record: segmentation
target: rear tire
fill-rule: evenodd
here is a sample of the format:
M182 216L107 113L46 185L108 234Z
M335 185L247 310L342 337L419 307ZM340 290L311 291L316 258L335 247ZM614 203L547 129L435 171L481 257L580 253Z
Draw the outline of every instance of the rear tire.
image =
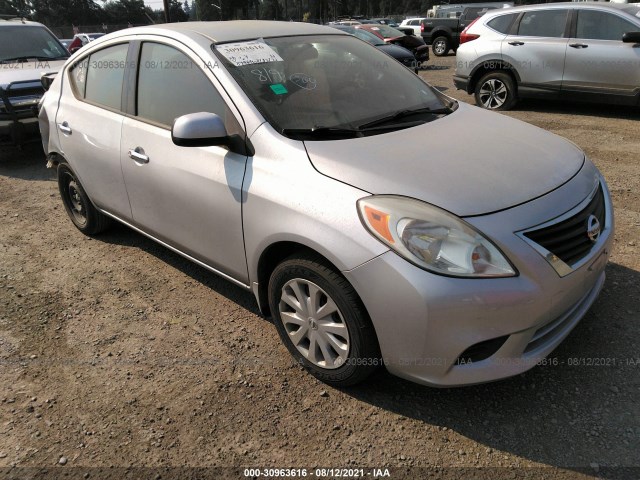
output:
M475 89L475 98L477 106L490 110L499 111L503 111L511 109L517 102L517 90L513 78L507 73L500 71L492 71L483 75L476 84Z
M66 162L61 162L58 166L57 170L58 184L61 197L66 211L73 224L85 235L95 235L107 229L112 223L111 219L100 212L94 207L75 174Z
M444 36L440 36L435 38L432 44L432 50L435 56L441 57L447 55L450 49L450 42L448 38Z
M338 387L354 385L364 380L382 364L376 335L366 310L356 292L346 279L325 263L320 257L312 255L295 255L285 260L277 266L271 275L268 287L268 297L274 323L283 342L296 361L315 377L327 384Z

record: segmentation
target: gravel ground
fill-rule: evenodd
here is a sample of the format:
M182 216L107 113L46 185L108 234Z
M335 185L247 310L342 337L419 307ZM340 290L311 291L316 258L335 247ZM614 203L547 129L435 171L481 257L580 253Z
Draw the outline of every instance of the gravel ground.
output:
M640 478L640 331L637 324L640 317L640 110L571 104L525 102L507 114L569 138L585 150L607 178L615 205L617 232L604 291L587 316L552 356L558 364L538 367L523 375L493 384L454 389L433 389L412 384L380 371L365 385L339 391L321 384L292 363L272 324L259 315L252 296L122 226L92 240L80 234L66 217L52 173L44 168L43 154L36 147L0 150L0 466L4 473L25 476L30 472L80 472L104 474L118 470L83 470L88 467L140 467L136 475L147 476L156 471L144 467L393 467L394 477L418 478L430 475L460 478L475 472L467 467L489 467L489 478L513 478L527 474L549 478ZM473 103L473 98L455 90L452 81L454 57L433 60L421 76L457 99ZM173 470L184 477L188 470Z

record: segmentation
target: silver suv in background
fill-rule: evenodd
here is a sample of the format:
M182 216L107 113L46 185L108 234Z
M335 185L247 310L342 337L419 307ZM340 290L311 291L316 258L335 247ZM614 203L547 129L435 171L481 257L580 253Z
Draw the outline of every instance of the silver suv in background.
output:
M39 138L37 115L37 106L45 91L40 81L42 74L57 71L69 56L68 51L52 33L42 24L17 18L8 20L0 20L0 144L21 144L32 138Z
M457 52L457 62L454 80L456 87L475 95L476 103L482 107L494 110L507 110L513 107L519 98L532 97L562 98L632 105L640 105L640 5L588 3L559 3L497 10L486 14L468 26L461 35L461 45Z

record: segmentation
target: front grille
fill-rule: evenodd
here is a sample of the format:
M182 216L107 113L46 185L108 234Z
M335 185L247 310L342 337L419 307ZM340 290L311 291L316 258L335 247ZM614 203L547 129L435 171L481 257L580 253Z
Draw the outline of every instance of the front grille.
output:
M586 207L574 216L553 225L537 230L525 232L524 235L550 252L567 264L571 266L589 254L595 242L591 240L587 234L589 218L593 215L598 219L601 230L605 225L605 208L604 193L600 185L593 198Z

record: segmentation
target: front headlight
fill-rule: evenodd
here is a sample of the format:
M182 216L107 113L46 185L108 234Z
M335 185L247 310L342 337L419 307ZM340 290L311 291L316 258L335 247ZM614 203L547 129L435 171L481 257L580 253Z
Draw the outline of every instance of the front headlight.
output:
M358 212L362 222L371 234L404 258L416 265L434 273L459 277L507 277L516 275L515 269L496 246L471 226L451 213L426 203L411 198L388 195L378 195L360 199L357 203Z

